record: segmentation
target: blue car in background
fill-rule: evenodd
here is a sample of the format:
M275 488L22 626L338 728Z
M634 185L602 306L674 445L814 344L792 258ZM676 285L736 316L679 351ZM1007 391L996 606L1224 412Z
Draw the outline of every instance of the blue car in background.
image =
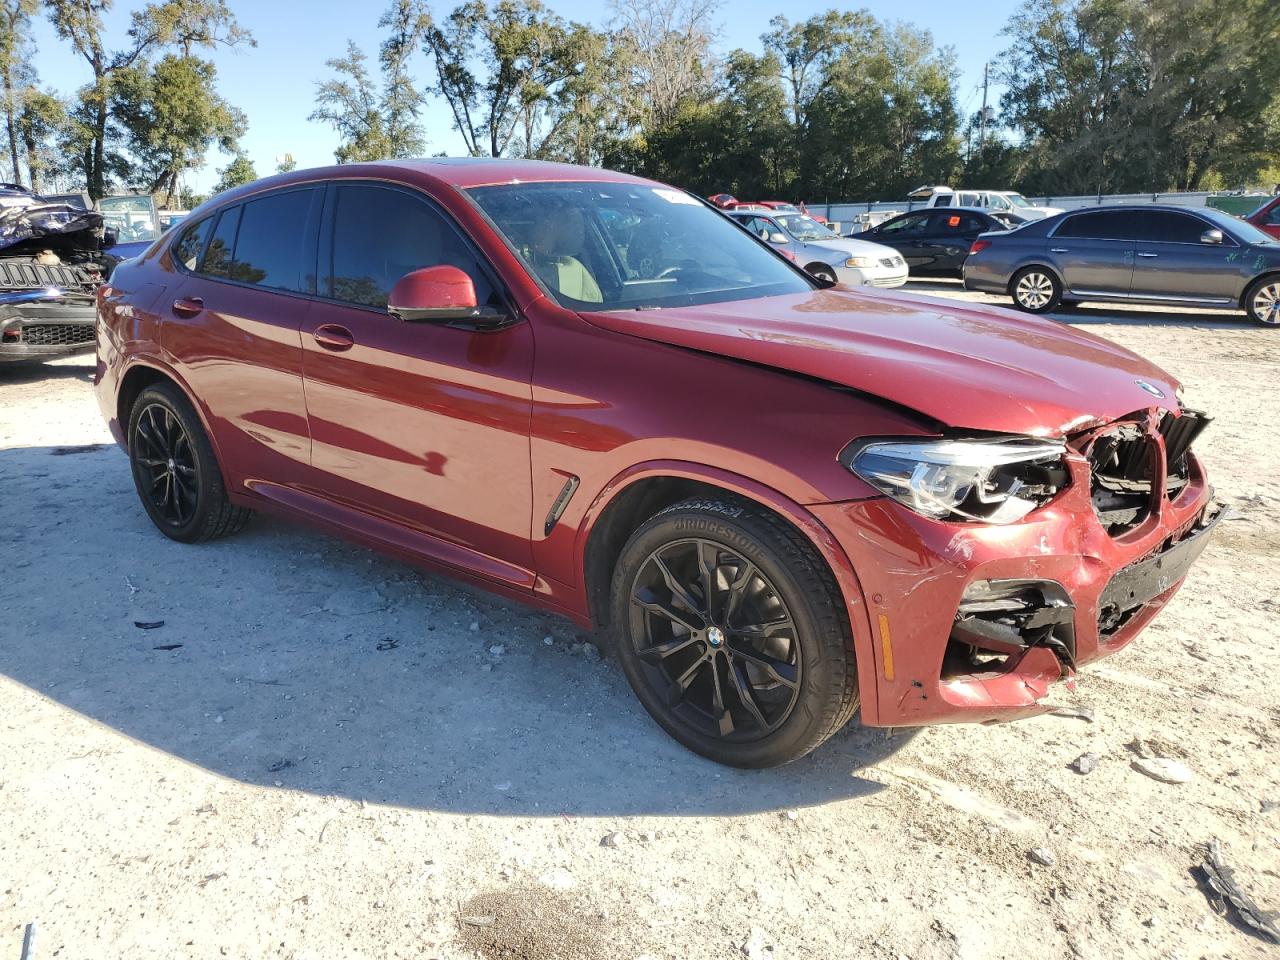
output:
M1240 309L1257 323L1280 328L1280 242L1249 223L1213 209L1149 204L1095 207L1063 213L1007 232L981 234L974 242L962 269L965 288L1010 296L1019 309L1043 314L1065 304L1087 301Z

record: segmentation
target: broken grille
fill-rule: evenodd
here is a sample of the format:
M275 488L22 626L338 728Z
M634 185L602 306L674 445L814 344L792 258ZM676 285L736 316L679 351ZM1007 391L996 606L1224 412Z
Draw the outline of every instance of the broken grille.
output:
M94 326L90 324L42 324L38 325L28 325L23 328L23 341L30 345L54 346L92 343L95 338Z
M1141 424L1129 421L1096 438L1089 452L1092 502L1099 520L1112 536L1118 536L1142 523L1155 509L1155 499L1152 494L1156 473L1157 444L1154 436L1147 433ZM1212 419L1197 411L1184 410L1180 417L1167 412L1159 422L1158 430L1163 439L1166 470L1165 495L1171 500L1176 499L1190 482L1189 451L1193 443Z

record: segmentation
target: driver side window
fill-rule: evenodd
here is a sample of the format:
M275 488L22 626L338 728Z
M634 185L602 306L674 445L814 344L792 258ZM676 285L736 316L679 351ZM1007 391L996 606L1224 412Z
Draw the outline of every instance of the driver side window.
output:
M391 289L404 275L421 268L443 265L457 266L473 280L478 305L496 305L500 300L486 270L449 221L424 201L398 189L369 184L339 184L335 189L331 265L322 293L330 298L369 307L386 308Z

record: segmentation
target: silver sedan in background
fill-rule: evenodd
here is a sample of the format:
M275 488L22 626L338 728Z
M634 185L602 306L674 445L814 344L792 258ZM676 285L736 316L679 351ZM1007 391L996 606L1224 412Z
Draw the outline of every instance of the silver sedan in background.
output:
M908 265L896 249L866 241L840 237L810 216L800 213L730 210L726 214L773 246L814 276L850 286L870 285L881 287L899 287L908 280Z

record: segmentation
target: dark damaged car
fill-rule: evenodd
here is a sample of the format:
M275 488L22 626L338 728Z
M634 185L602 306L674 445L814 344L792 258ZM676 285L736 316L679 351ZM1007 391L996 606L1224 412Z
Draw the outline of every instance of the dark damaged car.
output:
M119 260L107 251L114 241L114 233L104 228L102 213L59 202L51 202L17 185L0 184L0 362L35 362L92 351L95 339L94 293Z

